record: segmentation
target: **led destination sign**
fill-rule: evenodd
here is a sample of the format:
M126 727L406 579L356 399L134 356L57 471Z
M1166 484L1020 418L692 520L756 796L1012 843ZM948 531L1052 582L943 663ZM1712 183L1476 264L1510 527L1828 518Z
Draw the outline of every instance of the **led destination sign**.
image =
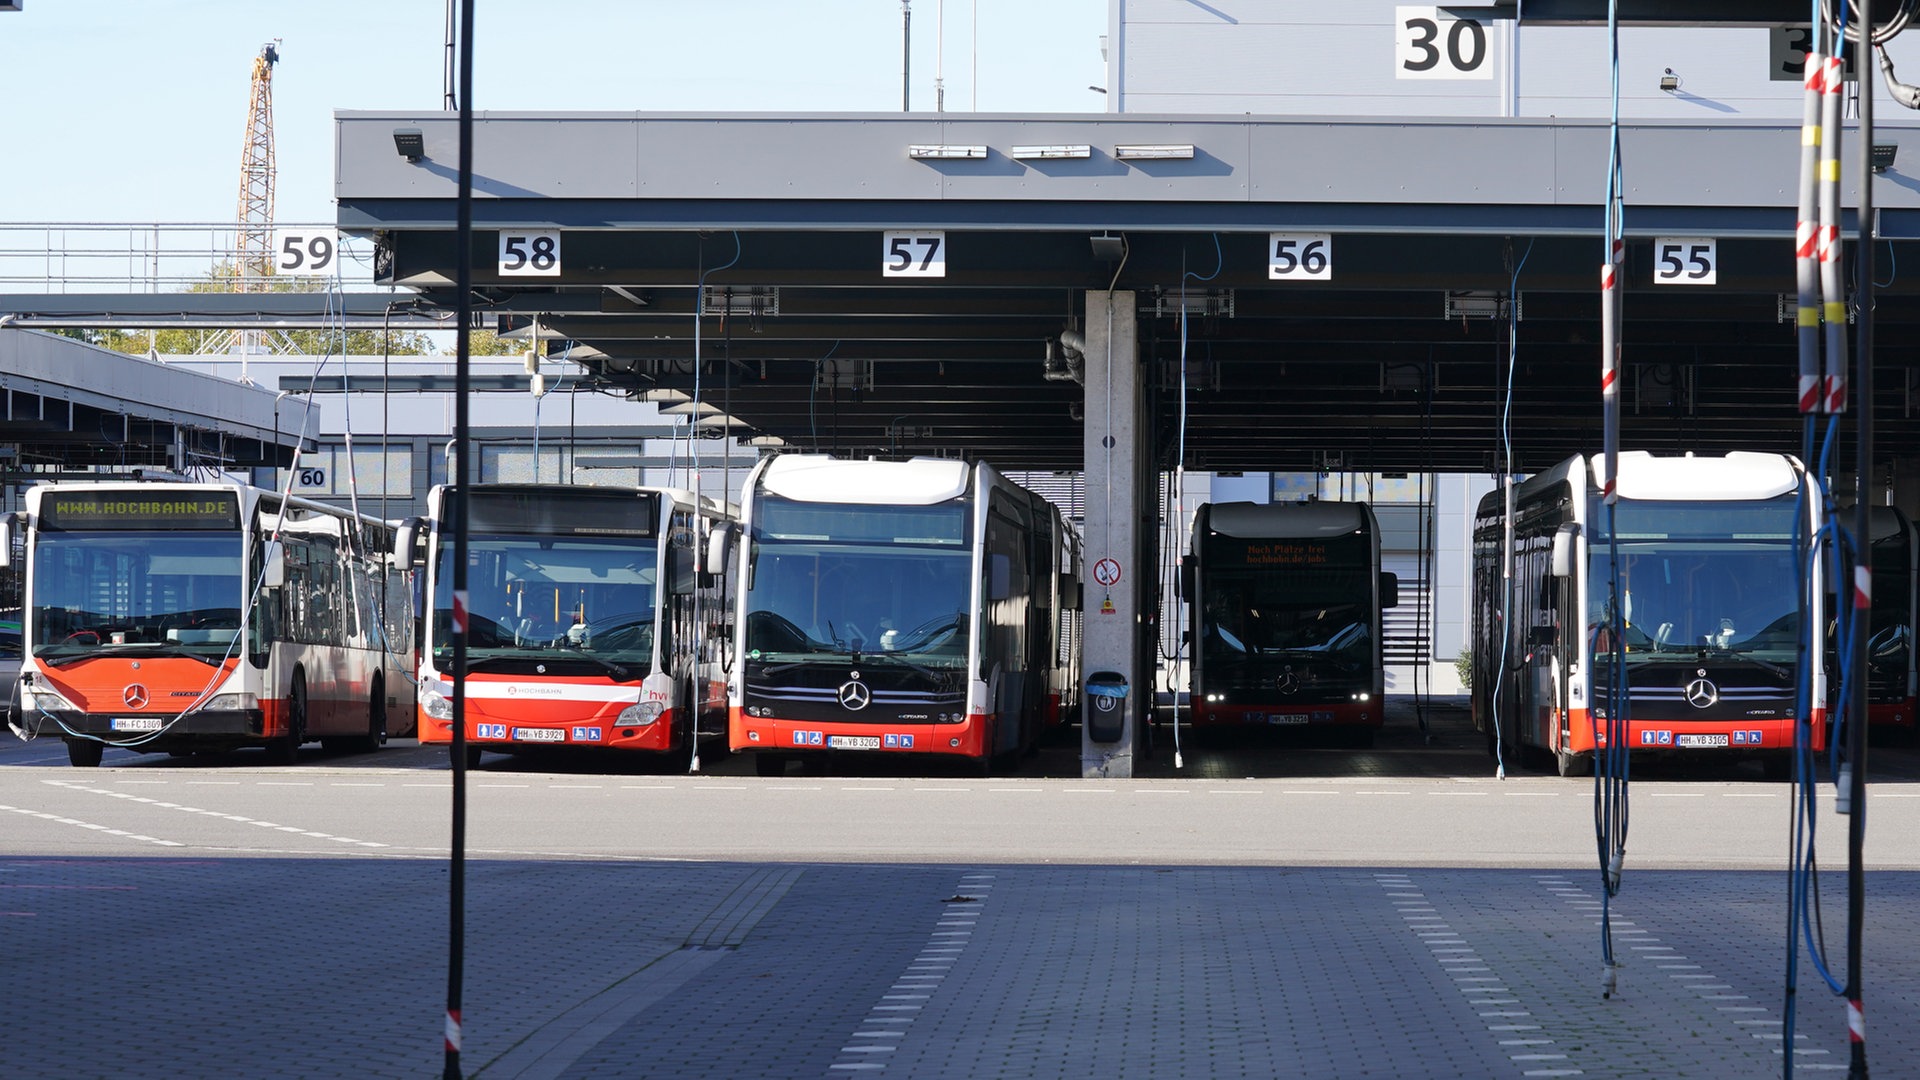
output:
M127 490L105 491L68 491L46 492L40 505L39 526L42 531L110 530L117 531L212 530L238 529L238 502L233 494L218 492L173 492L153 494Z

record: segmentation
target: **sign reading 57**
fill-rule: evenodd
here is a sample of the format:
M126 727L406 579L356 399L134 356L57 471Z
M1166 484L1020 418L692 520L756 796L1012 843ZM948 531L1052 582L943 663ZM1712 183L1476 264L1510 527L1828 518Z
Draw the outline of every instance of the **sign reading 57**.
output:
M916 231L889 231L883 234L883 277L945 277L946 252L944 230L920 230Z

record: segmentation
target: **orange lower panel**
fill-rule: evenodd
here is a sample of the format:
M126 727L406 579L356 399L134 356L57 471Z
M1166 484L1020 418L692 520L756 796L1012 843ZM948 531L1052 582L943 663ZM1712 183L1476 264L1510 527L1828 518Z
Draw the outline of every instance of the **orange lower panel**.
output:
M679 741L674 737L673 712L668 709L654 723L642 726L615 726L596 721L574 723L524 722L514 723L469 719L466 725L466 740L469 744L498 750L544 746L575 746L658 752L678 749ZM429 717L424 710L417 710L419 741L425 744L446 744L452 741L453 721ZM535 729L561 732L561 738L544 741L515 738L515 729Z
M1680 743L1680 736L1725 735L1729 738L1725 746L1713 746L1706 749L1763 750L1791 750L1794 745L1795 721L1774 719L1759 721L1717 721L1707 722L1630 718L1626 727L1629 749L1648 750L1688 749ZM1606 720L1591 720L1587 710L1577 709L1572 712L1570 727L1570 749L1574 752L1591 752L1604 745ZM1825 709L1815 710L1812 725L1813 749L1824 749L1826 721Z
M1910 729L1916 727L1916 708L1917 702L1913 699L1907 699L1902 701L1882 703L1870 703L1868 713L1870 728L1887 728Z
M880 752L935 753L980 758L987 756L989 717L971 713L964 722L941 724L896 724L888 725L821 722L749 717L738 707L729 710L729 747L735 751L822 751L830 749L833 736L878 737Z
M1198 726L1308 726L1333 725L1381 727L1384 721L1384 710L1373 703L1352 703L1301 705L1257 704L1224 704L1193 702L1189 723Z

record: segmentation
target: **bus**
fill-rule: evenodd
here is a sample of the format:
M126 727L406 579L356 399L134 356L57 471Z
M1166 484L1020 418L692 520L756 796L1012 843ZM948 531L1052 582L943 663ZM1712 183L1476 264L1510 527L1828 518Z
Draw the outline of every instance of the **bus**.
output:
M1191 550L1183 561L1181 588L1187 601L1191 663L1188 693L1192 723L1199 726L1256 725L1325 727L1364 747L1384 722L1383 609L1398 605L1398 576L1381 572L1380 533L1370 505L1357 502L1203 503L1194 517Z
M572 746L664 754L688 749L703 734L717 737L725 731L725 689L720 673L730 592L726 573L702 573L695 560L709 530L728 516L726 503L681 489L550 484L477 484L466 492L468 527L468 625L465 690L465 763L477 766L483 753ZM429 491L427 520L408 523L407 531L425 539L426 594L432 597L431 618L424 621L418 685L418 724L422 743L450 743L453 736L453 527L458 487L440 484Z
M760 775L782 775L789 761L845 752L950 756L985 776L996 761L1032 748L1049 719L1073 709L1059 671L1077 672L1077 627L1061 610L1076 601L1078 576L1067 572L1078 542L1053 505L983 464L926 458L897 461L853 461L794 453L766 458L749 474L742 500L735 656L729 691L729 746L752 755Z
M1920 562L1920 532L1904 513L1891 505L1869 507L1872 583L1866 688L1868 695L1869 729L1901 741L1911 741L1920 730L1916 722L1916 656L1914 632L1920 612Z
M1818 489L1794 457L1736 451L1720 457L1622 452L1612 537L1601 491L1601 459L1577 456L1511 487L1490 492L1478 506L1472 537L1472 712L1491 752L1541 762L1550 755L1560 775L1585 775L1606 736L1613 668L1610 546L1617 547L1623 630L1621 657L1629 752L1637 756L1757 757L1771 778L1790 775L1799 700L1806 701L1816 749L1824 746L1826 675L1823 662L1800 671L1801 627L1824 627L1825 586L1817 555L1809 569L1799 565L1821 512ZM1807 655L1818 658L1825 652L1816 641Z
M390 735L389 722L410 719L405 707L413 620L410 592L388 563L393 531L387 523L333 506L232 481L57 481L30 487L24 494L25 561L19 722L37 735L61 737L74 767L98 767L107 747L178 755L258 745L278 764L293 764L303 743L317 739L330 750L376 750Z

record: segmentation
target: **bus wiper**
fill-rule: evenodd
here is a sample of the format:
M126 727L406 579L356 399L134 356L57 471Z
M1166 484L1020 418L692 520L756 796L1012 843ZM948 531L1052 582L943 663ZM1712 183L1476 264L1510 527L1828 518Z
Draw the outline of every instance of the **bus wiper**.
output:
M49 656L44 653L35 653L36 658L49 667L59 667L89 658L108 658L132 653L142 657L182 657L196 659L215 667L221 666L218 662L207 656L174 643L164 642L136 642L98 647L85 647L80 651L64 655ZM224 658L225 652L224 645L221 652Z
M562 657L534 656L523 654L506 653L477 657L468 657L467 668L469 672L505 663L558 662L575 658L590 661L606 669L619 681L626 681L632 678L630 670L624 666L587 653L570 650Z
M1715 646L1701 645L1698 650L1698 658L1703 662L1709 657L1736 659L1750 663L1782 679L1790 679L1793 675L1792 669L1780 664L1760 658L1744 650L1723 646Z
M901 652L878 652L867 654L866 659L870 661L884 660L899 664L927 679L943 685L949 681L951 672L943 672L923 665L908 659Z

